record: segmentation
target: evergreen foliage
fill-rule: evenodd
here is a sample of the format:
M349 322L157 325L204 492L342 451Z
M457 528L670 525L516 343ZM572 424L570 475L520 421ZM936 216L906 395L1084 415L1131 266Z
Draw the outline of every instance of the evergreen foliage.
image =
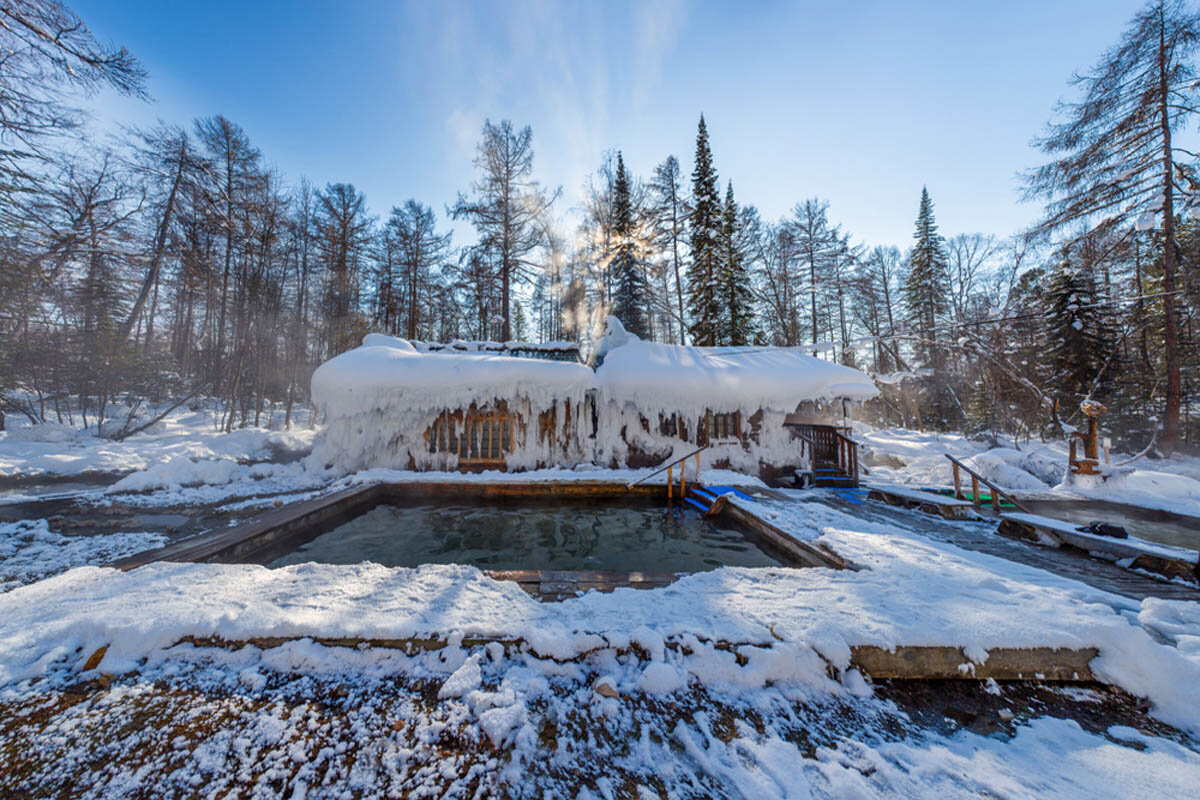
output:
M717 174L714 167L704 117L701 116L698 127L694 167L692 175L692 204L690 218L690 241L691 259L687 272L687 307L691 318L690 337L694 345L711 346L716 344L720 335L721 306L719 296L719 277L720 261L719 242L722 212L717 186Z
M967 409L967 420L970 432L975 433L981 433L991 430L996 422L991 395L986 384L983 380L977 380L972 390Z
M630 177L620 152L618 152L613 205L615 253L611 267L617 276L612 312L623 324L627 331L644 339L649 335L645 311L646 305L646 285L638 261L634 237L635 229L630 190Z
M1105 397L1104 385L1097 386L1098 391L1093 391L1094 385L1112 380L1114 372L1107 362L1113 356L1115 337L1103 308L1099 307L1094 278L1090 272L1072 266L1065 258L1051 277L1044 296L1046 311L1047 338L1054 390L1069 393L1074 404L1088 396L1098 399Z
M904 290L908 322L919 340L914 346L918 363L925 367L939 368L945 364L945 353L938 345L938 318L947 311L947 259L943 240L938 231L933 212L933 205L927 190L923 186L914 236L916 242L909 254L909 271Z
M722 214L722 222L719 241L721 257L718 276L721 307L720 328L718 343L723 345L742 346L751 344L755 338L755 331L753 305L754 300L746 261L748 256L744 239L746 221L740 211L734 197L732 182L729 182Z

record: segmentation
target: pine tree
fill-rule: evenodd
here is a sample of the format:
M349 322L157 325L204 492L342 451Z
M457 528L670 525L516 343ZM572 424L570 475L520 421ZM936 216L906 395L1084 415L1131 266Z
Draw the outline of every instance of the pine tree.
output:
M516 341L527 341L529 337L528 325L523 307L523 302L518 298L512 298L512 332Z
M923 187L914 237L916 242L909 255L909 274L904 289L908 320L920 340L915 347L918 362L924 366L938 369L944 365L945 354L937 345L937 320L947 309L946 287L947 283L947 259L942 238L938 233L931 202L927 189Z
M721 224L721 205L717 188L717 175L713 165L705 121L702 115L698 127L695 161L692 177L692 205L690 217L690 239L691 261L687 270L688 284L687 290L688 310L692 320L689 332L693 345L711 346L717 343L720 324L720 304L718 294L718 273L720 260L718 241Z
M1105 369L1106 362L1113 353L1115 338L1106 314L1098 305L1095 283L1091 272L1073 267L1065 258L1051 278L1045 296L1049 356L1055 388L1069 393L1077 400L1089 395L1096 397L1103 396L1103 391L1092 393L1093 385L1099 378L1103 389L1107 379L1113 379L1111 368Z
M975 384L967 408L967 414L970 431L974 433L982 433L994 428L996 420L992 400L985 381L979 379Z
M754 339L753 299L746 262L745 246L743 241L744 221L734 197L732 183L729 181L722 216L722 223L720 233L719 297L721 305L719 344L738 346L749 345Z
M646 337L648 333L645 312L646 283L639 267L634 239L634 226L629 174L624 164L622 154L618 152L616 177L614 187L613 227L616 247L612 267L617 277L617 286L614 294L613 313L622 323L627 331L639 337Z

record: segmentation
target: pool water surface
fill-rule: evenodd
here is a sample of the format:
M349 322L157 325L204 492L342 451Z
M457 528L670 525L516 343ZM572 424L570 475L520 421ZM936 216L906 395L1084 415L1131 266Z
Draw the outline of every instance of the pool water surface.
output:
M783 555L768 550L768 545L727 521L702 517L696 510L639 503L628 504L603 503L449 504L404 506L380 505L267 564L270 568L309 562L348 564L370 561L389 567L411 567L423 564L467 564L490 570L584 570L698 572L728 565L746 567L787 566Z

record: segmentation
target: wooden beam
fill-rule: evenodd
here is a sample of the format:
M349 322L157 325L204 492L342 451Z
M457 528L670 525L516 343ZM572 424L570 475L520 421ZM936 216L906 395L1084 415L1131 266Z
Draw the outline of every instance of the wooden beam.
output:
M875 680L979 680L1084 683L1102 682L1089 666L1099 651L1094 647L1073 649L1044 647L1018 648L991 648L984 663L972 663L960 647L944 645L898 646L891 650L872 645L850 645L850 666ZM174 643L234 650L250 646L265 650L305 638L323 646L355 649L374 648L398 650L410 655L441 650L448 646L448 639L432 635L397 639L378 639L351 637L257 637L235 640L227 640L214 637L185 637ZM499 643L507 650L524 650L528 643L518 638L468 636L462 639L461 646L470 649ZM715 649L739 654L739 663L745 663L744 648L769 649L769 644L718 641L705 642ZM616 648L602 646L578 654L568 661L582 660L597 650L615 650L618 655L638 654L635 646ZM668 650L691 652L677 641L664 642Z
M900 646L891 651L875 646L851 647L853 666L874 679L918 678L925 679L956 679L1033 680L1079 682L1092 682L1096 680L1089 663L1099 654L1097 648L1065 649L1043 647L1027 648L999 648L989 650L987 659L981 664L973 664L960 648L940 646Z

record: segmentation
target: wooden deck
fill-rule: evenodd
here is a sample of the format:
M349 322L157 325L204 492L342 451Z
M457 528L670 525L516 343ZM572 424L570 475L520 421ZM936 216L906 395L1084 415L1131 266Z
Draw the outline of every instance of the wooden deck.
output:
M889 505L907 508L915 508L949 520L972 520L980 518L975 505L970 501L924 491L893 486L869 485L868 499L880 501Z

